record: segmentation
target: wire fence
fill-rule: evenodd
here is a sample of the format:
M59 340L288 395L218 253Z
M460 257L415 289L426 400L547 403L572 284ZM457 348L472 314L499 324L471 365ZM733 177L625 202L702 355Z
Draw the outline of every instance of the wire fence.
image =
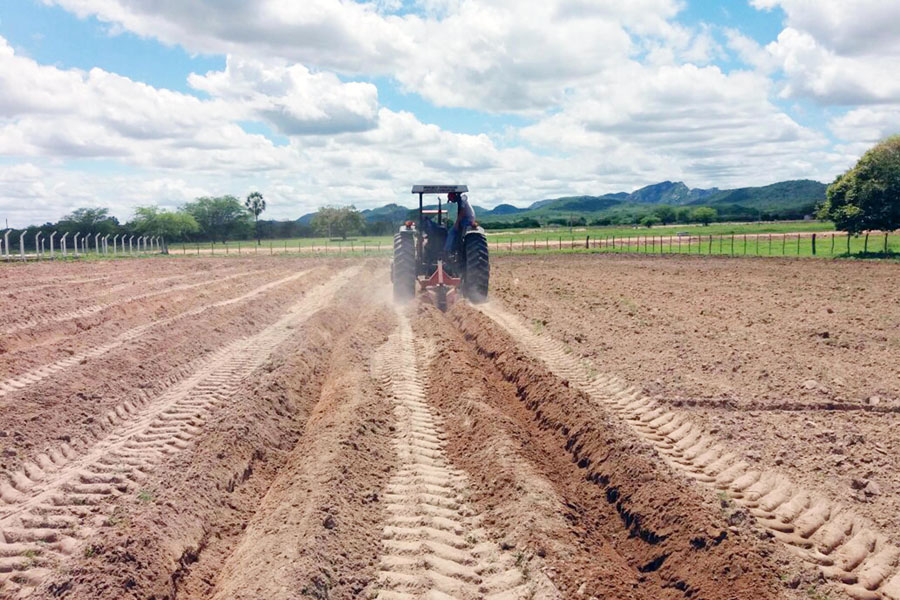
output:
M633 253L648 254L686 254L742 256L806 256L827 257L860 254L900 254L900 235L881 232L855 236L840 232L816 233L729 234L715 235L674 235L598 236L547 236L543 238L519 239L513 237L489 242L489 247L492 251L501 253L524 252L581 251Z
M596 252L654 254L680 254L746 256L804 256L827 257L857 255L900 256L900 234L877 232L855 236L840 232L794 233L697 235L693 234L641 235L623 236L609 235L529 236L489 237L489 248L493 253ZM350 239L326 242L297 240L270 241L259 244L251 242L175 243L155 249L173 255L225 255L244 256L293 254L335 256L390 255L394 248L383 240ZM121 250L98 247L93 249L76 245L68 256L82 256L111 254L132 255L140 252L140 246L124 247L124 239ZM23 258L64 258L64 253L57 249L56 253L37 252ZM0 256L6 254L7 260L20 258L0 246Z

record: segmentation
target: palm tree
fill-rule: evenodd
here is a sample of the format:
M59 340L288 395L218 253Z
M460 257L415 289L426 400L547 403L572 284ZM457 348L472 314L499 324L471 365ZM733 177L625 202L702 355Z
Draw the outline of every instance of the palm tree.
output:
M266 208L266 203L261 193L254 191L247 196L245 203L247 210L253 214L255 219L255 228L258 245L261 244L258 225L258 217Z

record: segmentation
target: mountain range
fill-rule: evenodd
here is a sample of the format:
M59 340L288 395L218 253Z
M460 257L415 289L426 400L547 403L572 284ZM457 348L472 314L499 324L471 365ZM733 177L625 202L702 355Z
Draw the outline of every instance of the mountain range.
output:
M802 216L811 212L825 197L826 184L810 180L791 180L758 187L749 187L723 190L716 188L690 188L683 182L666 181L646 186L631 192L609 193L597 196L583 195L538 200L523 208L508 204L501 204L491 209L474 206L478 220L488 222L509 221L530 218L541 220L578 215L596 215L620 211L645 211L657 205L680 206L709 206L717 209L721 215L745 216L765 213L775 218L781 217ZM372 222L385 221L400 222L408 218L412 208L392 203L377 208L360 211L366 220ZM310 213L297 220L308 224L315 213Z

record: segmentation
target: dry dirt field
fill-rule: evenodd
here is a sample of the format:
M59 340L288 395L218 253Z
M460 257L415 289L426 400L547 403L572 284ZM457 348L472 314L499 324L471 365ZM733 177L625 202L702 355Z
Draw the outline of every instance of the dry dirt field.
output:
M143 599L453 598L626 600L835 599L900 600L900 279L897 264L678 257L551 255L506 257L493 261L492 302L474 307L459 303L446 315L423 303L393 306L384 259L180 258L72 264L0 265L0 598Z

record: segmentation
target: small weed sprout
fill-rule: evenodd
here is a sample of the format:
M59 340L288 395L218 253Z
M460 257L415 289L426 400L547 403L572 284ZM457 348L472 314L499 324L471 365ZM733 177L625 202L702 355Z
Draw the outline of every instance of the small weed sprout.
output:
M138 493L137 498L140 501L145 503L153 500L153 496L146 490L143 490Z

